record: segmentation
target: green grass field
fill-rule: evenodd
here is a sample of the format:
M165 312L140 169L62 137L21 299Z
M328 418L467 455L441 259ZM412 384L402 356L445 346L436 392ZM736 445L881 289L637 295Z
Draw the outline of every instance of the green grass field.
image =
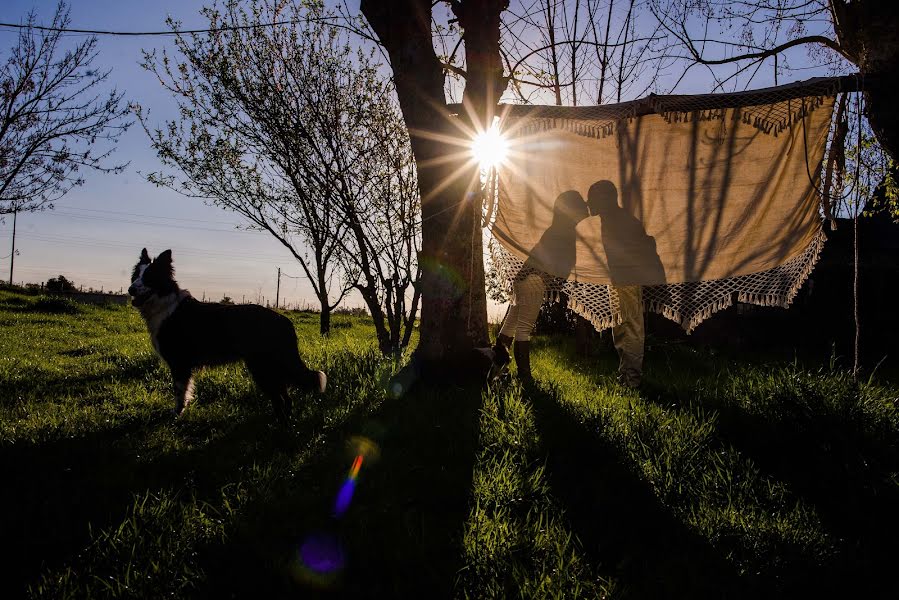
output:
M309 597L520 598L888 598L899 597L895 568L899 528L899 388L872 380L857 383L840 367L741 359L680 344L652 343L647 351L646 388L637 394L614 384L615 355L577 356L570 338L536 338L534 357L535 389L523 389L512 376L487 391L444 384L391 400L383 389L397 365L376 353L373 329L362 319L334 316L332 336L319 338L317 315L292 313L306 362L329 373L329 390L322 398L297 394L290 428L275 426L270 407L240 366L205 370L197 379L196 399L182 418L173 419L168 370L152 352L143 323L133 308L81 306L58 300L0 291L0 529L6 550L0 597L82 598L115 597L305 598ZM363 461L349 509L334 517L334 501L354 458L353 445L362 437L379 449Z

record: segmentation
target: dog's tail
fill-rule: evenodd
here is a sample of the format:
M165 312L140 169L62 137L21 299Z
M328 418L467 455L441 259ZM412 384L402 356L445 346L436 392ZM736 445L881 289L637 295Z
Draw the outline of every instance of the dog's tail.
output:
M298 370L296 377L296 384L300 387L320 394L326 390L327 384L327 377L324 371L311 370L304 367Z
M314 390L318 393L324 393L326 389L327 385L327 377L324 371L319 371L312 372L313 378L314 376L313 382Z

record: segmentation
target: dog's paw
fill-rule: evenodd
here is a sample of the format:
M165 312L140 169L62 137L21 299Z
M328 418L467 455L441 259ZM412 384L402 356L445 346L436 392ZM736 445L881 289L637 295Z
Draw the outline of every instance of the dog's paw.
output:
M326 374L322 371L316 371L316 378L317 386L316 390L318 393L322 393L326 390L327 384L327 378Z

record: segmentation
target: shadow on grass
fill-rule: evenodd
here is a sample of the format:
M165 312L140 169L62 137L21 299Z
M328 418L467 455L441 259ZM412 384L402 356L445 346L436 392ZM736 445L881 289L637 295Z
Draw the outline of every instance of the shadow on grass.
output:
M866 421L855 391L846 388L847 397L824 402L811 398L778 397L777 414L752 413L731 403L712 399L706 401L703 407L718 413L717 432L721 439L757 464L763 471L788 484L791 490L814 506L826 529L834 536L836 554L822 565L809 565L807 571L784 574L784 586L798 590L815 590L824 597L897 597L899 590L894 574L896 552L895 547L899 534L899 438L886 422ZM661 404L672 405L672 398L666 390L658 389L646 396Z
M647 484L629 468L620 453L596 433L592 433L561 406L556 392L549 392L530 386L525 392L533 407L538 432L546 451L546 471L553 494L561 501L572 532L578 536L587 555L603 574L619 582L624 598L739 598L753 596L745 581L739 581L734 569L714 551L705 539L689 531L661 505Z
M9 595L0 593L3 597L20 597L29 583L35 580L44 567L52 565L82 549L90 540L88 524L101 526L130 502L140 480L137 475L138 466L132 456L120 454L116 449L118 442L159 426L169 415L160 412L145 420L134 421L75 438L67 438L38 444L22 443L4 448L0 454L0 471L5 492L0 495L0 520L5 541L15 540L17 545L4 561L10 575L3 578L2 585Z
M462 566L462 526L468 514L472 473L478 438L478 410L481 400L479 389L432 391L418 389L400 400L388 400L375 412L354 417L327 437L328 455L296 473L296 477L243 513L236 536L211 554L205 565L209 585L202 595L256 598L338 597L387 598L413 597L432 598L451 597L457 572ZM378 444L380 457L363 463L349 510L341 517L334 516L335 499L354 457L344 447L344 441L360 434ZM344 568L335 574L316 573L298 559L304 542L314 538L337 540Z
M158 375L159 360L152 354L117 361L109 368L95 373L70 375L70 374L42 371L31 371L26 380L0 377L0 403L15 403L27 390L31 396L38 393L50 402L55 398L65 395L87 399L96 398L98 391L89 389L96 384L114 384L122 382L147 380ZM90 350L74 349L59 354L75 357L85 356Z
M328 406L320 402L295 421L289 431L274 425L268 405L259 401L263 410L235 423L230 418L179 422L173 435L185 442L195 438L188 449L166 452L149 459L140 455L148 450L146 441L173 419L169 410L156 411L152 416L81 436L34 444L20 444L4 449L0 461L0 471L9 491L0 497L0 522L5 539L22 541L6 564L13 577L4 578L2 586L10 593L1 597L19 597L41 572L67 563L78 569L76 554L91 542L91 530L98 531L120 522L133 503L134 495L150 490L171 488L190 491L198 500L219 501L222 486L243 481L248 469L269 463L276 454L295 452L321 425ZM225 433L203 442L215 430Z

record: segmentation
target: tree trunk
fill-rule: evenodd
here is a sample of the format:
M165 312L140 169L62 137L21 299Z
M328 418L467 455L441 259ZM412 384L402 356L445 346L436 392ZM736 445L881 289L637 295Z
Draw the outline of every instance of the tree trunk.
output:
M834 29L838 42L859 68L861 73L872 78L865 83L867 116L870 124L880 143L894 161L899 160L899 113L894 109L895 95L892 91L892 86L899 76L899 13L893 0L831 0L833 15Z
M321 302L320 323L320 335L325 336L329 334L330 330L331 307L328 303L327 298Z
M442 140L461 137L457 118L449 115L444 94L444 71L434 52L430 29L431 0L361 0L361 11L379 37L390 58L400 106L408 129L417 166L422 216L422 248L418 258L422 273L421 335L416 355L423 363L450 367L477 345L486 345L488 341L481 230L481 196L474 193L479 185L477 167L465 158L458 158L459 148ZM479 117L492 118L493 109L485 106L484 99L495 105L503 88L495 78L498 66L501 81L501 66L498 49L499 33L499 15L506 6L506 0L465 1L453 5L464 29L468 74L464 97L475 102ZM495 57L491 53L489 40L494 38Z
M360 293L369 310L376 332L379 349L385 356L393 353L393 346L390 334L385 324L386 317L376 292L373 284L370 286L357 286L357 289Z

